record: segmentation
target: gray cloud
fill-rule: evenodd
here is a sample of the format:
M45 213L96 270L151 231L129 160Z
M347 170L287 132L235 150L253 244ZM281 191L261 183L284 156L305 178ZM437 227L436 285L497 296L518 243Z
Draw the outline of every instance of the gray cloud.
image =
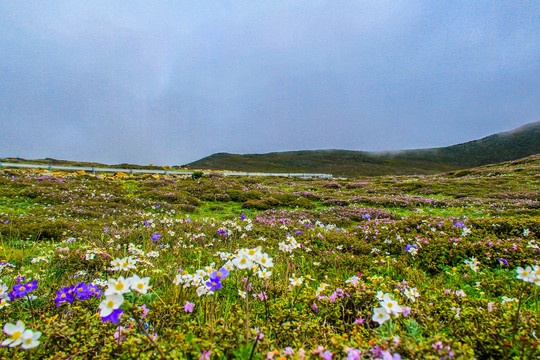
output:
M183 164L218 151L248 153L304 149L332 148L366 150L388 150L442 146L466 141L540 120L540 33L535 22L540 9L536 2L376 1L329 2L297 1L247 2L162 2L143 1L115 2L101 1L83 2L61 1L0 3L0 53L0 156L49 157L117 163Z

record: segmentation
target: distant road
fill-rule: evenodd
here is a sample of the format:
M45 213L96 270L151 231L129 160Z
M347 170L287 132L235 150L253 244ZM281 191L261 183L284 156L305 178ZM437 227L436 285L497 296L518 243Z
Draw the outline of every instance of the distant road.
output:
M4 167L25 168L38 168L45 169L50 171L55 170L80 171L91 172L94 174L97 172L119 172L132 174L136 173L147 174L179 175L190 175L197 171L165 170L130 169L109 168L89 167L61 166L57 165L26 164L20 163L10 163L0 162L0 169ZM312 173L271 173L249 172L219 172L206 172L209 173L216 173L227 176L271 176L292 177L315 178L332 178L332 174Z

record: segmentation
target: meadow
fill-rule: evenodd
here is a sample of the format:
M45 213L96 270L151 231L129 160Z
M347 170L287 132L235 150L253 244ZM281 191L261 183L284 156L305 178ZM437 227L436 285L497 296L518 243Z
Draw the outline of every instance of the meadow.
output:
M191 176L99 174L2 169L0 173L0 291L1 359L385 359L538 359L540 320L538 296L540 285L540 155L521 160L435 175L317 179L254 177L226 177L216 173L195 173Z

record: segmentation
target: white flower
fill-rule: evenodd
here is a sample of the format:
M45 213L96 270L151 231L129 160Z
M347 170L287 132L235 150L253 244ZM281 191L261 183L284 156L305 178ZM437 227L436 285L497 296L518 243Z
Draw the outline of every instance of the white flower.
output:
M376 295L377 300L382 301L383 301L383 299L386 294L384 293L382 292L384 291L378 291Z
M208 287L204 285L200 286L199 286L196 291L198 296L200 297L201 296L209 293L210 292Z
M23 334L23 341L21 347L21 348L26 350L29 349L33 348L39 345L40 343L38 340L40 337L42 333L38 331L39 332L34 332L30 330L27 329Z
M377 322L381 325L385 322L390 319L390 316L387 312L384 307L374 308L374 313L372 319L375 322Z
M385 294L381 303L381 305L389 314L393 314L397 316L402 312L402 309L396 301L391 298L389 294Z
M130 291L130 286L129 277L128 279L124 279L124 277L120 276L117 280L110 278L108 281L108 288L105 293L105 296L110 295L121 294L119 295L126 293Z
M0 287L0 298L6 297L8 292L8 286L7 288L6 284L1 284Z
M260 247L256 247L258 248L248 249L246 252L249 259L254 262L258 262L262 255L261 249Z
M100 316L103 317L109 316L115 309L119 309L122 304L124 300L124 299L123 295L119 294L115 294L113 295L109 295L101 302L99 306L100 312Z
M25 330L25 326L23 322L19 320L16 324L8 323L4 324L4 333L10 337L1 343L1 346L5 346L14 347L22 343L24 339L23 338L23 334Z
M9 302L9 297L5 296L7 297L4 297L0 298L0 309L2 309L3 308L12 305Z
M253 263L247 253L242 250L240 250L238 254L234 259L232 262L233 262L234 266L238 268L239 269L251 269L253 265Z
M261 278L269 278L271 276L271 272L266 270L260 270L259 272L258 270L256 274Z
M416 288L405 289L404 293L411 301L415 302L416 298L417 298L420 296Z
M262 266L268 268L273 267L273 259L269 257L267 253L262 253L260 257L256 262Z
M223 266L223 268L229 271L232 271L234 269L234 265L232 261L230 261L226 262Z
M293 277L288 279L290 281L292 286L299 286L303 284L303 277L297 278L293 273Z
M525 269L522 267L517 267L516 272L517 270L518 275L517 276L516 275L517 279L521 279L526 282L534 282L536 277L532 273L532 268L529 266L528 265Z
M138 275L134 275L127 280L129 283L132 290L141 294L146 294L149 288L149 282L150 278L146 277L141 279Z
M247 297L246 296L246 292L241 290L238 290L238 295L242 297L243 298Z

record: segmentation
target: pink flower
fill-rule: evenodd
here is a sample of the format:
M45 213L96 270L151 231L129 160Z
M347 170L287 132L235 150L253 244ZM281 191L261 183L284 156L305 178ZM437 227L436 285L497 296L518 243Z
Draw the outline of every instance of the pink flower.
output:
M199 360L206 360L210 359L211 352L209 351L211 350L204 350L202 351L201 351L200 355Z
M294 353L293 349L290 347L286 347L283 351L284 354L289 355L293 355Z
M192 313L193 311L193 307L194 309L195 304L188 301L187 300L184 306L184 311L187 312Z
M362 318L357 318L356 320L355 318L354 324L361 324L366 320Z

